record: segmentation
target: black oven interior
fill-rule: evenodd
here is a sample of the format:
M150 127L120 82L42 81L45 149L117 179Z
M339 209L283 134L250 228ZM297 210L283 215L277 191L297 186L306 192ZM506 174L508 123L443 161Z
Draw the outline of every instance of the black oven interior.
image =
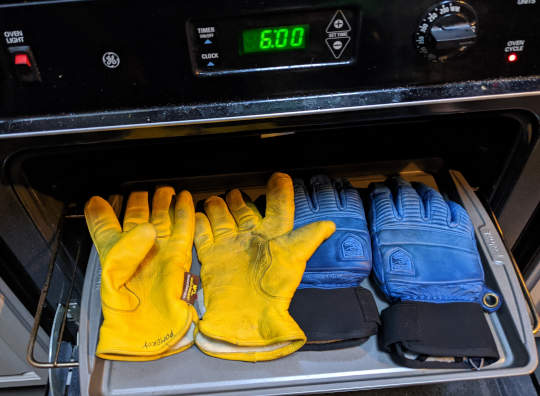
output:
M65 285L49 292L49 308L42 322L49 326L53 318L55 304L65 299L69 291L74 299L79 298L91 244L82 211L85 203L92 194L107 197L113 194L123 195L135 189L152 189L159 184L170 184L179 189L186 188L195 193L207 191L225 191L236 186L264 185L264 181L273 171L280 170L297 177L307 177L319 173L341 176L352 176L377 174L391 175L412 167L432 173L443 187L445 170L454 169L462 172L495 211L501 208L537 137L531 120L525 112L483 113L442 117L431 117L405 121L375 122L320 126L306 125L292 129L233 131L226 134L107 142L105 138L98 142L66 147L61 146L22 150L9 158L4 167L5 181L9 183L43 239L48 241L52 239L61 217L63 218L62 246L57 265L55 282ZM46 264L33 267L34 292L26 286L20 292L25 296L31 310L35 309L35 300L28 295L36 295ZM73 276L75 280L72 292L69 281ZM68 328L76 338L76 327Z

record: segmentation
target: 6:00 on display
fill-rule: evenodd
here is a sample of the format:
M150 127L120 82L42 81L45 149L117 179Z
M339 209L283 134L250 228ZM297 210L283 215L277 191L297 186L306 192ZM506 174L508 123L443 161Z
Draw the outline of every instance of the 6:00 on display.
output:
M300 50L305 49L309 36L309 25L305 24L303 25L280 26L274 27L267 27L245 30L242 33L242 46L240 52L242 54L246 54L260 52L265 52L291 50Z

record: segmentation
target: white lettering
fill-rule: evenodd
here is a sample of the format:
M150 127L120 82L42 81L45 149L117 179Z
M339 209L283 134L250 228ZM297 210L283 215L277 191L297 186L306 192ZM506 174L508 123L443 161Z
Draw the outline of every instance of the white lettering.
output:
M505 47L505 52L519 52L523 51L524 47L522 46L511 46L509 47Z
M197 28L197 30L199 34L204 33L214 33L215 31L215 27L200 27L202 28Z
M438 18L438 14L436 13L429 13L427 17L429 21L429 22L433 22L434 20Z
M206 60L209 59L215 59L219 58L219 54L217 53L203 53L205 54L201 54L201 58Z
M328 38L333 38L348 37L348 32L332 32L328 33Z
M7 44L13 44L24 43L24 35L22 30L15 30L13 31L4 31L4 37L6 41Z
M7 37L21 37L23 36L23 32L21 30L18 30L14 31L6 31L5 30L4 35L7 39Z
M524 51L525 41L526 40L512 40L508 41L504 50L506 52L520 52Z
M6 40L7 44L11 44L22 43L24 42L24 38L22 37L9 37L11 38L6 38Z

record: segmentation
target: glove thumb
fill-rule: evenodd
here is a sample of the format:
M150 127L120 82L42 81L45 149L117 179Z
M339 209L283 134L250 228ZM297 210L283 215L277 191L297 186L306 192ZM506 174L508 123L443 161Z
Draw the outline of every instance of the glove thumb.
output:
M306 263L321 243L326 239L332 235L335 230L335 224L329 220L312 223L281 236L270 241L270 247L272 260L272 264L265 274L262 282L262 286L265 292L273 296L291 299L301 280L304 272Z
M149 223L144 223L137 226L128 232L123 234L116 244L109 250L107 254L102 260L102 279L101 292L104 305L117 310L133 310L139 305L139 299L132 291L125 287L126 284L136 271L155 243L156 237L156 231L153 225Z
M294 230L282 236L278 237L275 241L294 256L295 260L300 260L307 262L319 246L334 233L336 226L332 221L318 221Z

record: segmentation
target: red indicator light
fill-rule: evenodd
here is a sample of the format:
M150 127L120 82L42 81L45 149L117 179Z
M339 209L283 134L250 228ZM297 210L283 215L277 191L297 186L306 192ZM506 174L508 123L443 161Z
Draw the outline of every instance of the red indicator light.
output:
M517 55L518 54L512 53L510 54L509 54L507 58L508 60L508 62L513 62L517 61L518 58Z
M31 67L32 66L28 55L24 53L20 53L22 54L16 54L15 57L15 65L25 65L29 67Z

